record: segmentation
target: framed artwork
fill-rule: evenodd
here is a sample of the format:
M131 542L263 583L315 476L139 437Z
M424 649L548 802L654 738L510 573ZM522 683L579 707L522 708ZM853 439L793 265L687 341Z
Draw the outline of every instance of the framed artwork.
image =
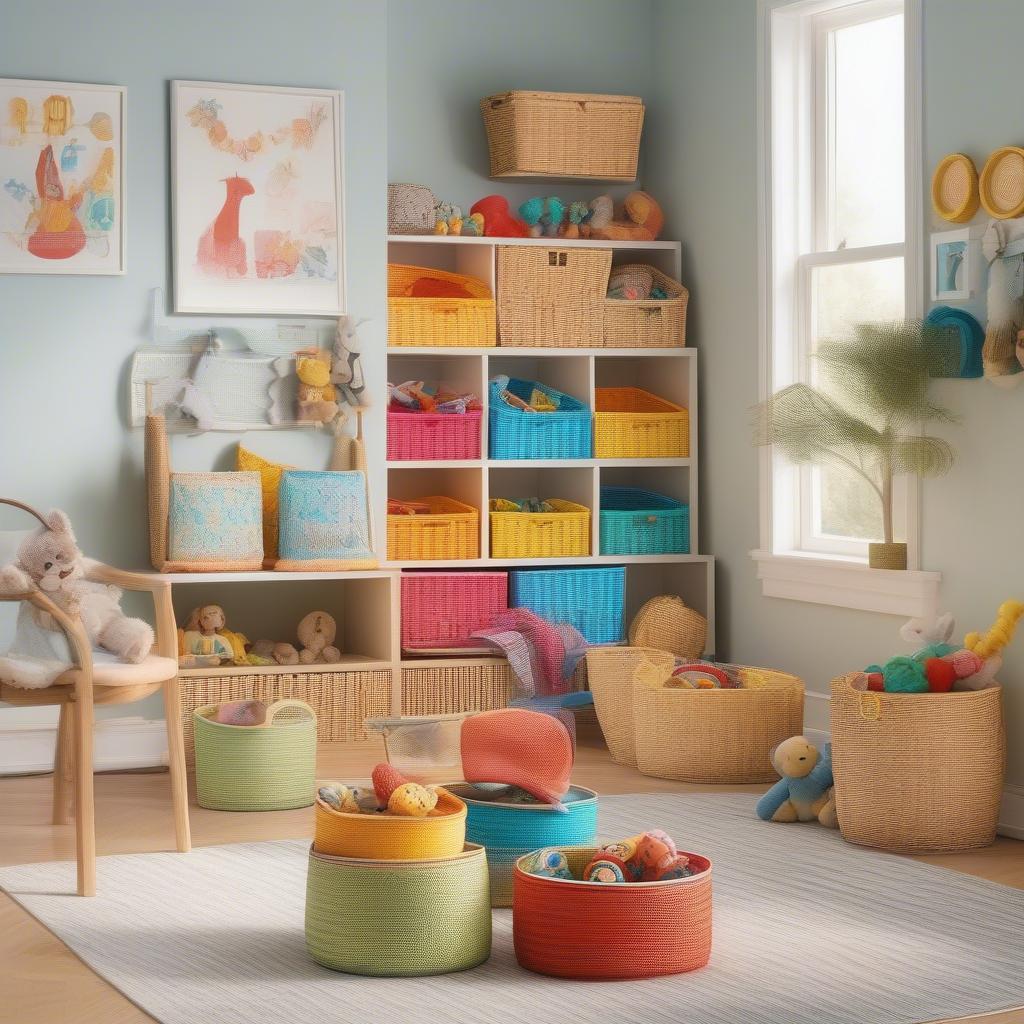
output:
M956 230L933 233L931 237L931 296L934 301L968 303L978 291L981 265L980 237L977 229L964 228Z
M343 94L339 91L184 81L172 82L171 121L175 312L184 313L340 316L345 311L344 204L341 140L343 136Z
M0 79L0 273L110 275L125 273L125 151L126 90L118 86L26 80Z

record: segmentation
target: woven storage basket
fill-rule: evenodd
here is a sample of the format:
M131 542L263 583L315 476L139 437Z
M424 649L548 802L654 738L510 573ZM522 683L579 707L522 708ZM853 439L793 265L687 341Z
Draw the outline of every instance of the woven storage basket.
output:
M636 488L609 486L602 486L600 490L600 553L629 555L675 553L690 553L690 527L689 506L672 498Z
M552 623L567 623L575 627L589 644L619 644L624 639L623 612L626 570L622 567L603 567L548 570L514 570L510 572L510 606L527 608Z
M994 842L1003 787L1006 749L1000 688L942 694L877 693L857 691L850 685L859 672L833 679L831 690L831 737L837 813L842 834L846 841L896 852L949 852L986 846Z
M332 856L390 860L414 860L454 856L462 850L465 838L467 808L463 801L448 793L440 793L436 815L422 818L396 815L347 813L336 811L317 798L315 808L315 828L314 851Z
M388 234L421 234L432 233L434 226L434 213L438 201L432 190L422 185L406 183L388 183Z
M439 649L492 649L471 638L473 632L491 626L496 615L507 608L508 572L416 572L403 574L401 580L401 644L404 651L427 651Z
M490 511L491 558L535 558L587 556L591 551L590 510L584 506L562 499L546 499L555 511L550 513Z
M194 710L206 705L246 699L257 699L269 704L282 699L298 699L312 707L316 716L317 739L322 742L362 741L367 738L364 720L388 714L391 708L391 670L355 671L327 671L328 666L321 666L325 671L281 672L255 674L239 669L237 674L222 674L224 669L186 670L179 675L180 705L186 754L190 767L194 766Z
M633 686L634 718L637 767L643 774L693 783L762 783L775 781L778 777L771 760L771 751L786 738L802 733L804 688L800 678L772 670L746 667L739 669L741 688L704 690L652 688L635 681Z
M535 388L558 402L558 412L528 413L512 407L501 398L499 384L492 382L489 389L489 454L491 459L590 459L592 439L590 410L579 400L536 382L514 378L509 380L508 390L517 397L528 402Z
M593 696L598 721L613 760L620 764L635 768L637 764L635 736L633 689L633 676L638 666L648 660L670 675L674 662L673 656L665 652L649 648L632 646L588 650L586 657L588 683Z
M489 957L491 946L491 915L485 854L482 847L467 845L462 853L449 858L411 861L380 861L330 857L311 850L307 878L305 929L307 948L312 958L325 967L354 974L384 976L411 976L447 973L476 967Z
M497 300L499 345L510 347L533 347L598 348L604 345L604 313L612 258L610 249L570 249L540 246L498 246L497 251Z
M689 456L689 414L686 409L638 388L630 387L615 388L601 387L595 389L594 434L594 457L599 458L640 458L677 457L684 458Z
M709 859L689 853L690 865L699 872L689 877L659 882L616 884L594 883L537 876L524 872L522 859L514 867L513 928L515 954L521 966L538 973L567 978L632 979L687 972L705 966L710 959L712 934L712 871ZM590 847L562 848L574 876L579 876L597 849Z
M281 700L267 708L266 726L243 727L214 723L210 717L216 710L215 704L194 711L194 734L197 800L200 806L214 810L251 811L281 810L309 806L314 800L317 735L315 714L310 706L298 700Z
M495 303L488 285L471 277L431 268L388 264L388 345L392 347L415 346L450 347L492 347L497 344ZM459 285L472 294L473 298L420 298L405 296L406 289L420 278L431 278Z
M490 173L492 178L547 176L615 181L635 181L637 173L638 156L645 106L639 97L613 95L512 91L483 98L480 104L490 152Z
M693 660L700 658L704 651L707 638L707 619L698 612L687 607L681 598L676 595L660 595L647 601L636 614L629 628L628 640L631 647L645 647L671 653L678 657Z
M559 812L544 804L522 804L474 799L469 795L475 791L471 786L456 784L449 788L464 800L468 809L466 832L468 842L478 843L486 848L490 883L491 906L509 908L512 904L512 874L515 861L529 852L546 846L589 845L595 840L597 825L598 795L592 790L573 786L562 800L568 813Z
M481 433L482 411L470 410L463 414L451 414L401 411L389 408L387 412L387 459L392 461L413 460L473 460L481 458Z
M415 515L389 514L387 518L387 556L389 561L407 561L449 559L476 559L479 555L480 538L478 510L454 499L441 496L431 496L414 499L429 506L431 513Z
M626 300L606 299L604 304L603 343L605 347L638 348L665 348L685 346L686 313L689 295L686 288L654 267L643 265L625 265L615 267L616 274L641 268L651 274L654 284L661 287L669 298L663 299Z

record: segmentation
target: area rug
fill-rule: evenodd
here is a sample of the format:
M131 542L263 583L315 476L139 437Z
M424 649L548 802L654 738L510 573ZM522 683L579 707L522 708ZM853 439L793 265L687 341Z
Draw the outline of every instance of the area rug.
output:
M618 838L652 827L664 827L683 847L710 856L714 865L714 943L710 966L692 974L635 982L569 982L532 975L517 967L512 948L510 911L494 912L494 950L488 963L470 972L419 979L369 979L333 973L308 960L303 934L307 842L288 841L200 848L187 855L164 853L105 857L98 864L98 897L75 898L73 865L49 863L0 869L0 886L67 944L83 961L162 1024L304 1024L308 1022L454 1024L633 1024L908 1024L1024 1006L1024 892L909 860L854 848L817 825L770 825L755 819L750 794L616 796L601 799L601 835Z

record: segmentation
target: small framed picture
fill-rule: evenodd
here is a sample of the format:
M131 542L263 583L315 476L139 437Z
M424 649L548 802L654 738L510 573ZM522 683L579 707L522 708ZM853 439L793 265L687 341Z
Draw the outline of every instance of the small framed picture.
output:
M964 303L969 301L977 294L981 260L979 231L969 228L957 230L933 233L931 237L931 296L934 301L943 302Z

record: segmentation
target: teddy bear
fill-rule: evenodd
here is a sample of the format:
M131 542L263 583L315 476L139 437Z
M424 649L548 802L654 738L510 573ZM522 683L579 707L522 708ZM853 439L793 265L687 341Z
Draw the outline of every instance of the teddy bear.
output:
M60 510L53 510L45 518L46 524L23 540L17 551L17 561L0 569L0 591L7 594L24 593L38 589L69 615L79 618L91 644L112 653L125 662L140 663L150 654L154 641L153 628L142 619L126 617L120 607L120 588L87 580L88 565L78 546L68 516ZM60 627L48 612L33 609L37 625L60 632Z
M299 381L297 420L304 422L330 423L336 418L340 410L336 397L335 389L331 383L332 357L330 352L316 350L308 350L296 354L295 370Z
M756 806L756 814L765 821L788 822L817 820L826 827L837 828L830 743L820 752L805 736L794 736L782 742L773 752L772 759L775 769L782 777L761 797Z
M226 618L223 609L216 605L207 605L196 608L192 611L181 634L180 642L179 663L180 667L203 667L214 666L233 661L236 653L230 640L223 632L226 628Z
M607 195L599 196L590 203L590 217L581 227L581 234L592 239L638 241L651 241L657 239L664 227L664 216L661 207L649 193L635 190L627 195L620 209L616 209L612 199Z
M338 648L333 645L337 629L335 619L325 612L316 611L308 614L298 624L297 633L301 648L298 654L300 664L332 664L340 661L341 654Z

